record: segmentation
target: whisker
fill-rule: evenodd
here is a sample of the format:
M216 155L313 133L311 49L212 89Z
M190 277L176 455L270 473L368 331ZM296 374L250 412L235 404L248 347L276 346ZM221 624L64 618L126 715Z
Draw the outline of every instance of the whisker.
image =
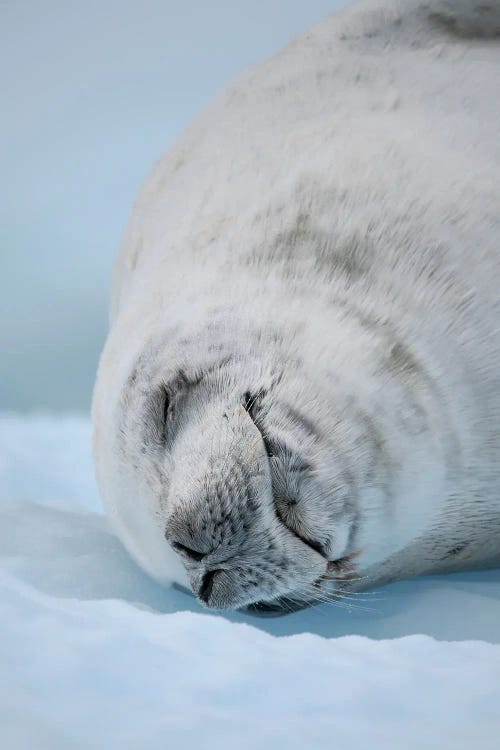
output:
M333 596L317 595L316 593L317 600L325 604L336 606L349 610L353 610L371 612L376 612L380 611L372 607L368 607L361 604L357 601L350 600L345 597L332 595ZM311 591L311 595L315 596L315 592ZM307 589L302 592L307 594Z

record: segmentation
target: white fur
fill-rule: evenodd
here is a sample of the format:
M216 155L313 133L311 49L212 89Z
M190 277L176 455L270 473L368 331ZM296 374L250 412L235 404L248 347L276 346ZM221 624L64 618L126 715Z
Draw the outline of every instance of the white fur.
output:
M377 488L365 491L365 521L359 533L361 570L374 579L445 567L432 552L432 545L473 538L472 555L459 564L486 564L498 554L499 515L498 441L500 340L498 335L500 106L498 91L500 12L497 3L404 0L393 2L357 2L297 39L270 60L244 74L203 113L153 171L137 200L115 270L110 334L101 361L93 405L97 475L105 505L123 541L140 564L159 579L185 581L184 570L163 539L164 521L156 496L118 456L117 409L136 357L167 327L178 327L186 337L193 336L220 305L257 325L271 319L295 337L293 346L323 385L326 371L333 371L350 384L361 404L387 406L387 440L394 457L402 465L394 514L388 519ZM388 329L408 343L439 385L440 395L433 403L429 389L413 386L434 420L431 434L408 434L391 426L393 402L404 409L404 397L392 380L370 378L370 367L380 352L380 338L331 311L332 301L352 296L361 314L388 321ZM323 236L332 238L333 248L350 248L355 242L369 254L359 262L375 269L348 281L311 268L311 247ZM294 245L293 258L279 258L283 236ZM428 532L428 547L411 545ZM292 272L282 280L288 262Z

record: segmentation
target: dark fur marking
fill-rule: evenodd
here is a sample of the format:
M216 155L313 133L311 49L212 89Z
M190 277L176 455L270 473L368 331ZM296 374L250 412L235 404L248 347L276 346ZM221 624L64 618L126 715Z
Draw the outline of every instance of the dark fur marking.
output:
M336 299L332 301L336 308L342 309L346 316L353 318L358 322L362 329L370 332L374 331L385 337L386 333L386 322L378 317L373 316L361 310L350 301Z
M470 542L462 542L457 544L450 549L446 552L442 559L444 560L451 557L452 558L459 555L461 553L470 545Z
M286 409L292 421L296 423L302 427L310 436L317 438L321 436L321 434L317 427L315 423L292 406L286 405Z
M428 14L428 18L431 24L440 31L444 31L449 37L456 37L460 39L492 39L500 36L500 11L497 3L490 2L486 2L482 5L476 5L477 17L468 19L443 12L435 11Z
M281 264L286 275L293 275L296 271L295 262L300 259L309 261L316 270L326 275L330 279L339 276L346 278L352 282L357 281L369 272L371 265L372 245L366 237L353 233L349 236L336 236L334 232L329 232L325 230L311 225L310 215L303 212L298 214L294 224L277 234L265 253L269 261Z
M424 369L409 349L400 341L396 341L391 348L388 356L386 360L386 365L389 370L398 373L402 372L417 376L424 375L429 379Z

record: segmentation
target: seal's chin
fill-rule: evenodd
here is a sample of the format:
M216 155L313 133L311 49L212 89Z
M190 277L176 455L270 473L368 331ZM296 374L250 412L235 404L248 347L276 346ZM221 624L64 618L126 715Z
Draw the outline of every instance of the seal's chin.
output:
M338 571L343 560L333 562L329 562L327 572L316 579L311 586L312 589L317 589L318 596L305 599L303 595L295 595L293 591L286 595L267 601L260 601L241 607L239 611L258 616L267 617L280 616L300 611L320 604L322 600L321 593L322 588L325 581L334 580L338 577L331 574L333 570Z
M292 598L285 598L281 597L271 601L262 601L253 603L240 608L241 612L261 617L277 617L282 616L303 610L315 605L319 602L314 600L307 601L303 600L299 601Z
M239 608L239 611L258 616L267 617L280 616L297 612L312 607L321 603L320 592L321 586L326 577L322 575L312 584L312 588L318 588L318 597L312 597L306 598L302 595L295 594L292 590L289 594L279 596L271 600L263 600L252 603Z
M296 612L318 604L318 601L314 600L309 601L293 599L293 597L280 597L269 601L259 601L237 608L240 612L260 617L278 617ZM194 598L196 597L192 590L173 581L172 586L174 589Z

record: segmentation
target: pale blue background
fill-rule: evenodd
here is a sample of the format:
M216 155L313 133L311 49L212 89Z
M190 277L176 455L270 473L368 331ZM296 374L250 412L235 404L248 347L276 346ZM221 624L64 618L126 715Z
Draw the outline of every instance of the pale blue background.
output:
M346 2L341 0L225 0L212 2L199 0L0 0L0 160L2 191L0 203L0 410L88 410L98 355L106 335L108 288L112 263L134 194L154 161L200 108L244 67L272 54L292 37Z

